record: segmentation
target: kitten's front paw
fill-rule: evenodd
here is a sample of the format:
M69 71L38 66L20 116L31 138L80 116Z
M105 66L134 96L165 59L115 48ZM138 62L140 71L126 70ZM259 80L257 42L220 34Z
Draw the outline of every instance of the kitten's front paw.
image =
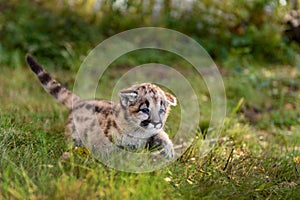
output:
M146 146L147 146L147 149L157 151L154 153L153 151L153 155L156 154L160 154L160 156L163 156L169 160L173 159L175 155L174 147L173 146L172 141L171 141L166 133L162 131L158 134L150 138L149 139Z
M166 156L168 160L169 160L173 159L175 155L174 148L172 143L166 143L168 144L164 145L163 149L161 151L161 155Z

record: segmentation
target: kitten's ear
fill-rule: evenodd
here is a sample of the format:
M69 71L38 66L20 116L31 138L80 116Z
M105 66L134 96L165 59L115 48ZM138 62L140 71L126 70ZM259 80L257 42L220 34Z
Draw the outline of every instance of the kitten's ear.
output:
M174 106L178 105L177 104L177 101L175 97L174 96L170 94L165 92L165 94L167 101L169 104L169 105Z
M134 102L137 98L138 97L138 93L136 91L130 90L122 90L124 91L120 91L120 93L119 93L121 105L124 107L127 107L129 103L130 103Z

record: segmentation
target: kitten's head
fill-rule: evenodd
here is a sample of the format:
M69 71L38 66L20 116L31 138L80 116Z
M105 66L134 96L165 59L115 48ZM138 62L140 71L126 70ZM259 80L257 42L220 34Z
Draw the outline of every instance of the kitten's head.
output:
M170 94L163 91L162 89L155 85L150 83L141 83L143 84L134 85L127 89L120 91L120 101L122 108L125 112L125 119L130 122L137 126L141 127L146 132L153 133L158 131L163 128L165 123L171 106L175 106L177 103L176 98Z

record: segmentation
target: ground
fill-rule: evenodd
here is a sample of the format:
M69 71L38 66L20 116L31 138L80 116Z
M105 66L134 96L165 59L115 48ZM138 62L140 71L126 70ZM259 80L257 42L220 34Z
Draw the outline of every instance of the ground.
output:
M227 102L227 116L220 136L221 140L217 141L213 149L205 156L198 156L202 146L198 146L203 133L207 127L209 116L205 116L199 125L202 131L184 155L171 165L161 170L149 173L139 174L120 172L109 168L82 152L71 152L71 159L67 161L60 160L60 156L70 149L63 134L67 111L44 91L33 74L26 66L13 68L1 67L0 82L0 150L1 161L0 176L0 199L124 199L251 199L255 198L264 199L298 199L300 192L300 109L299 105L300 89L300 75L296 68L291 66L275 66L269 64L265 66L246 66L238 68L220 68L226 88ZM71 87L77 73L67 71L50 69L54 76L64 84ZM203 101L202 110L209 110L209 97L208 93L199 89L198 94ZM176 120L179 115L175 108L170 114L170 118L167 124L168 130L173 131L172 120ZM108 86L115 77L116 70L104 81ZM189 73L188 69L182 69L193 82L196 78L194 73ZM121 66L116 66L120 69L127 69ZM109 89L102 94L105 96Z

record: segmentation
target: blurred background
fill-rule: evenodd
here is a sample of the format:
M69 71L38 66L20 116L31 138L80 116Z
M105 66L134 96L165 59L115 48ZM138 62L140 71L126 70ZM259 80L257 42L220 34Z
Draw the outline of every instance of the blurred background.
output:
M80 63L90 50L106 38L113 35L129 29L147 26L155 26L173 29L184 33L198 41L218 63L224 66L244 65L248 62L266 62L284 64L295 64L297 60L298 45L293 41L297 40L296 28L300 23L297 14L290 12L298 8L297 0L254 0L244 1L226 0L222 1L214 0L204 0L200 1L194 0L55 0L51 1L33 0L14 0L8 1L0 0L0 65L11 66L12 67L23 64L24 54L30 52L47 61L55 61L62 64L64 68L77 68Z

